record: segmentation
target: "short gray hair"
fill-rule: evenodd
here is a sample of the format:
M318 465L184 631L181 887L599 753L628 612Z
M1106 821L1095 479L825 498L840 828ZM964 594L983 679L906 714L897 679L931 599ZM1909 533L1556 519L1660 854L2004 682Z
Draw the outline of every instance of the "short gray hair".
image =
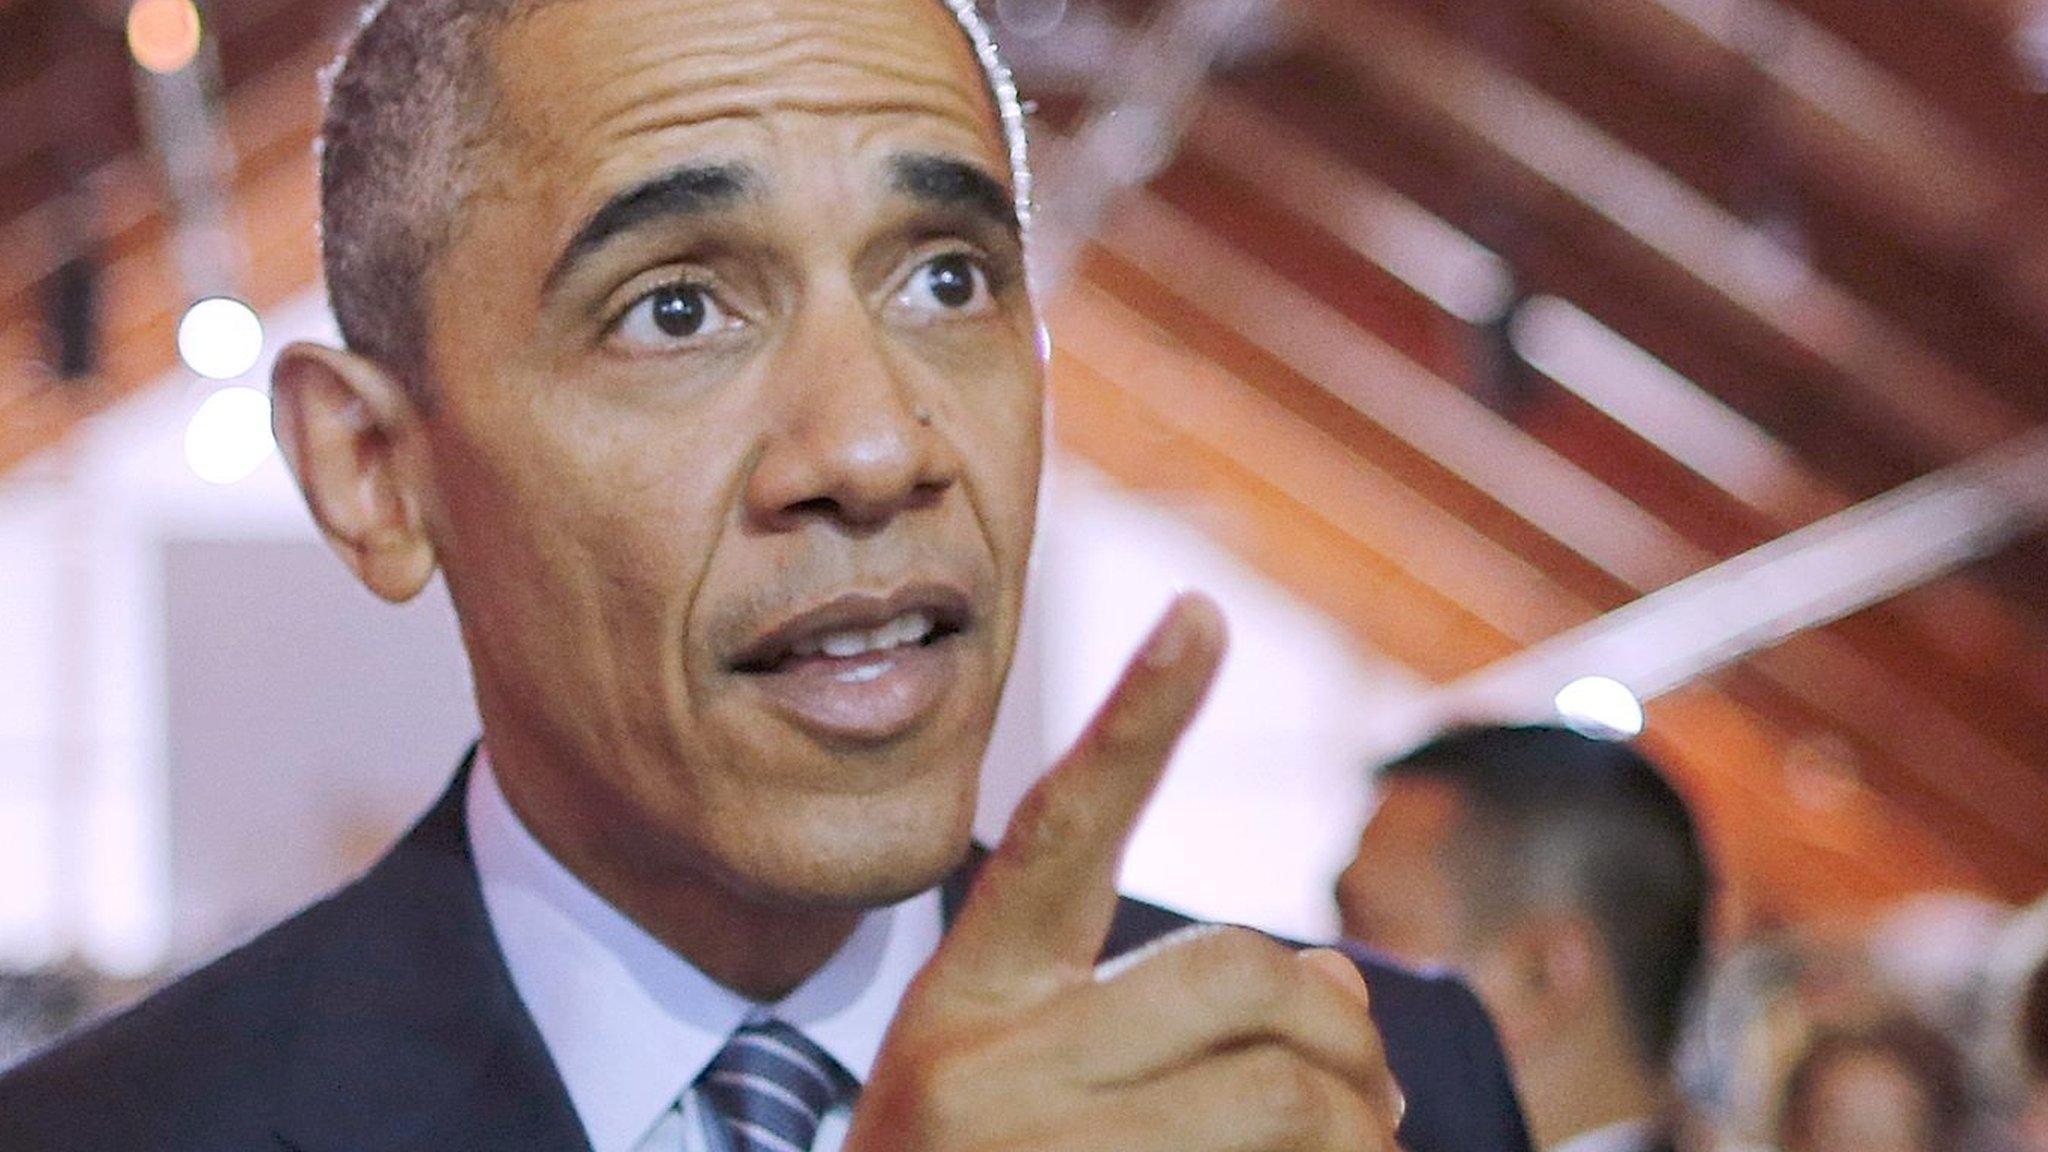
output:
M397 375L415 395L426 396L429 372L425 286L428 272L454 236L476 182L475 161L494 109L489 63L491 44L508 23L552 0L375 0L365 8L355 32L323 77L327 101L319 145L321 249L329 303L348 347ZM994 101L1007 146L1019 219L1029 218L1030 186L1024 114L1013 79L974 0L941 0L965 34Z

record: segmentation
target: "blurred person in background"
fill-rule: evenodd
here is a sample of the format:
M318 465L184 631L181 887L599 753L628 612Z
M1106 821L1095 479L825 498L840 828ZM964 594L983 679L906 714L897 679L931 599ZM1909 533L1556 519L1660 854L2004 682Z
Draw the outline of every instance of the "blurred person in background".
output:
M93 1004L91 976L69 968L14 973L0 973L0 1070L7 1067L66 1033L89 1017Z
M2048 956L2044 956L2036 965L2024 988L2017 1016L2017 1036L2025 1078L2025 1088L2021 1103L2018 1125L2019 1141L2025 1152L2048 1152Z
M1885 996L1968 1051L1989 1034L2003 1031L2009 1023L1997 1010L1993 957L2017 920L2013 906L1979 894L1952 890L1912 893L1887 907L1861 933L1870 980L1880 986Z
M2024 1152L2048 1152L2048 896L2014 916L1989 957L1988 974L1991 1026L1976 1050L1991 1095L1999 1105L1997 1111L2009 1135L2008 1145Z
M1904 1013L1893 1013L1859 1025L1831 1025L1817 1029L1786 1075L1777 1124L1777 1143L1781 1152L1952 1152L1965 1146L1971 1111L1970 1092L1963 1058L1955 1046L1939 1032Z
M1712 878L1691 815L1654 764L1629 744L1593 739L1563 727L1469 727L1442 736L1383 768L1379 805L1361 834L1356 855L1335 889L1346 935L1413 963L1441 963L1464 970L1496 1018L1535 1139L1548 1152L1646 1152L1671 1149L1678 1120L1667 1069L1688 991L1703 963Z

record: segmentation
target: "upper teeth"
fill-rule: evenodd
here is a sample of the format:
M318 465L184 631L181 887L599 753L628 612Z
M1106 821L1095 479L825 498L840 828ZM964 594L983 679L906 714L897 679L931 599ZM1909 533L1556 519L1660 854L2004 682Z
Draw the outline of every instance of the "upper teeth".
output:
M924 612L910 610L872 629L850 629L822 634L797 642L791 652L797 656L823 655L835 658L847 658L923 642L934 630L934 621Z

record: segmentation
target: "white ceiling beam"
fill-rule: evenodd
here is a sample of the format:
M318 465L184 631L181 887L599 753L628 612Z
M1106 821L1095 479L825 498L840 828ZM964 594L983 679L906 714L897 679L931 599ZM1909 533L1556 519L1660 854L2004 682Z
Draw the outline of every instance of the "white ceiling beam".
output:
M1956 460L1980 452L2024 430L2028 423L2011 404L1753 228L1537 89L1382 0L1307 0L1321 34L1339 46L1348 68L1454 138L1462 137L1506 165L1509 175L1593 213L1663 260L1670 272L1704 288L1788 343L1827 364L1858 398L1940 459Z

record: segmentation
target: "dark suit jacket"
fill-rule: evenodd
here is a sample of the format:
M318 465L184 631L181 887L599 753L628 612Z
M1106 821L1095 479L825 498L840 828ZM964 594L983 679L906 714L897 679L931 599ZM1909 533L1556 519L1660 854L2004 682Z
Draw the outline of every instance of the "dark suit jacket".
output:
M470 852L463 803L466 769L424 818L365 877L140 1004L0 1077L0 1152L249 1152L285 1149L301 1152L587 1152L587 1140L535 1026L517 996L490 930ZM1491 1026L1471 993L1449 978L1417 975L1357 950L1392 1067L1410 1102L1403 1132L1409 1152L1524 1152L1527 1137ZM1123 901L1105 955L1123 952L1189 921L1155 906ZM945 886L948 915L965 893L967 869Z
M1675 1135L1669 1131L1660 1131L1642 1148L1641 1152L1677 1152L1675 1141Z

